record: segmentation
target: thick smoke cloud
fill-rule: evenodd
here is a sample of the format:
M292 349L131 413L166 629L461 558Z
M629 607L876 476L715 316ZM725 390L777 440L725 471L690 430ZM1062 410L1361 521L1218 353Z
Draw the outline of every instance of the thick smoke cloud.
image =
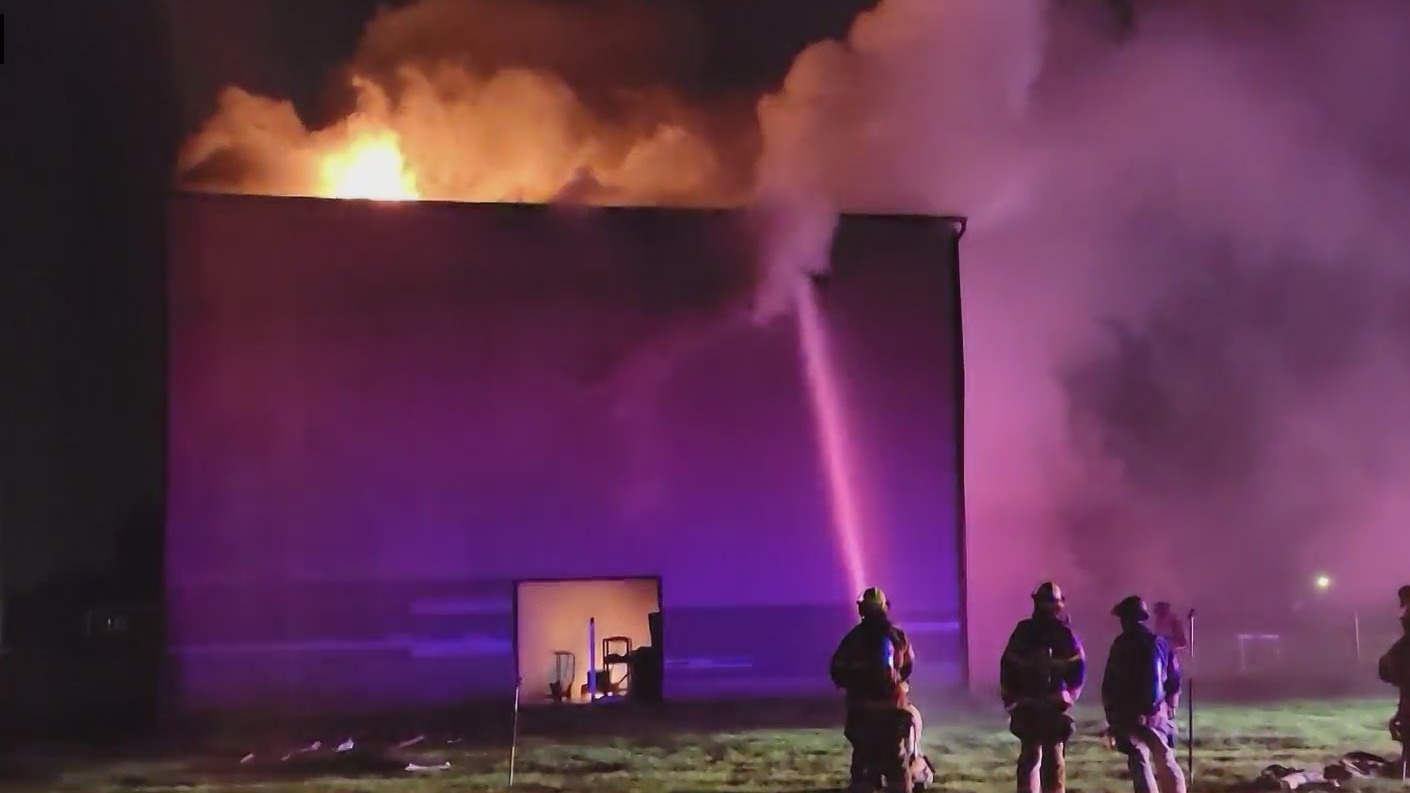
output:
M974 669L985 676L1011 618L1025 610L1027 588L1055 576L1099 609L1127 590L1203 602L1285 605L1305 597L1314 571L1327 570L1340 582L1333 595L1366 604L1385 600L1410 559L1409 513L1399 486L1410 469L1399 405L1410 384L1410 291L1405 264L1410 253L1409 54L1410 8L1393 2L1199 3L1050 3L1033 0L889 0L858 21L847 44L820 44L800 58L783 97L763 103L766 151L844 204L965 212L975 221L964 252L968 387L967 471Z
M765 191L787 195L789 190L825 195L843 209L969 214L984 223L1023 200L1031 158L1021 141L1031 88L1039 75L1046 31L1039 3L1012 0L982 1L886 0L877 10L859 17L846 42L823 42L802 53L780 94L760 103L760 122L765 144L759 182ZM1031 526L1044 515L1049 455L1033 459L1046 437L1052 453L1060 449L1053 397L997 410L993 400L974 398L985 391L971 387L967 414L972 427L1003 431L1005 421L1035 433L1024 437L1024 454L998 451L1004 445L1017 452L1013 439L976 436L968 467L973 556L982 557L997 534ZM968 311L968 360L1008 355L1012 368L992 370L992 377L1023 377L1022 359L1046 358L1046 352L1024 347L1034 339L1008 334L1009 328L979 329L973 309ZM976 604L992 603L1026 584L1039 559L1049 557L1041 543L1007 543L1008 548L1026 548L1033 556L1010 561L1023 578L970 573L971 599ZM984 279L973 242L967 246L967 298L979 288L990 305L1008 302L1010 289L1002 279ZM1040 376L1022 379L1049 391L1055 386ZM991 379L981 389L1002 388L1004 384ZM976 647L992 638L971 636Z
M229 87L221 95L215 112L179 154L179 179L186 188L284 195L347 195L329 170L330 155L358 151L359 142L391 143L405 161L391 168L405 172L405 192L427 199L693 204L735 201L748 189L749 171L723 159L714 141L716 124L706 114L659 87L699 66L690 20L668 5L607 0L576 6L544 0L422 0L381 11L368 25L341 87L350 112L344 120L322 129L310 129L291 102ZM570 83L570 75L592 75L591 84Z

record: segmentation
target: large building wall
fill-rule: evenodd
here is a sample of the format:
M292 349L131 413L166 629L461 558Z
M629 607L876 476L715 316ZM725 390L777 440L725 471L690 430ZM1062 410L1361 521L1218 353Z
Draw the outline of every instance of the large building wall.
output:
M668 695L827 690L826 655L853 618L854 591L843 564L793 318L758 325L748 321L756 239L744 214L637 209L578 211L503 205L397 204L179 195L172 205L168 596L182 705L325 707L448 702L501 692L513 685L513 579L657 575L662 577ZM947 221L848 216L833 243L834 275L818 288L854 449L869 579L885 587L917 636L926 684L956 682L961 669L956 417L955 229Z

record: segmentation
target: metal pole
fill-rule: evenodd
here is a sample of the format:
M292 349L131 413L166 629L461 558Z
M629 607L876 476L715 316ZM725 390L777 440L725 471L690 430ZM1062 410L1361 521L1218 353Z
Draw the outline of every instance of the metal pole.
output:
M954 217L948 219L955 232L951 249L949 288L950 288L952 375L956 395L955 408L953 412L953 433L957 463L953 479L955 519L955 546L958 562L959 652L964 690L972 690L970 612L966 494L965 465L966 401L964 384L966 383L964 318L960 269L960 243L967 230L967 218Z
M1186 671L1184 686L1186 690L1187 716L1187 755L1188 785L1194 785L1196 770L1194 755L1195 729L1195 702L1193 680L1193 670L1195 654L1195 612L1192 608L1188 614L1188 644L1190 655L1190 669Z
M596 667L597 663L595 639L595 618L590 618L588 622L588 638L589 664L587 672L588 678L588 700L589 704L595 703L597 698L597 682Z
M1360 666L1362 659L1362 652L1361 631L1359 617L1359 609L1353 611L1354 626L1355 658L1357 665Z
M508 786L512 787L514 783L517 754L517 740L522 682L522 677L517 677L515 685L511 740L511 747L508 776Z

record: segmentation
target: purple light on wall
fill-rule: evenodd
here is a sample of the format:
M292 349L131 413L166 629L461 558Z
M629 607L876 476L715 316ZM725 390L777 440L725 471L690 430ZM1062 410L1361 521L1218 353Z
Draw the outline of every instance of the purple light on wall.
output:
M178 196L172 207L168 599L183 702L191 705L273 703L309 709L449 701L509 691L513 684L513 579L661 576L669 692L826 688L823 657L854 615L855 577L840 564L831 499L794 323L751 324L754 242L744 219L727 212L616 210L569 213L542 207L403 205L229 196ZM925 292L942 279L947 231L902 231L879 220L851 219L841 225L835 255L857 264L846 288L816 297L831 338L834 376L846 385L855 464L867 470L866 570L916 622L947 626L959 616L953 505L953 406L946 297ZM910 275L896 288L865 273L889 273L892 262ZM797 655L764 653L784 633ZM933 671L954 654L946 647L928 651ZM891 318L931 322L918 336Z

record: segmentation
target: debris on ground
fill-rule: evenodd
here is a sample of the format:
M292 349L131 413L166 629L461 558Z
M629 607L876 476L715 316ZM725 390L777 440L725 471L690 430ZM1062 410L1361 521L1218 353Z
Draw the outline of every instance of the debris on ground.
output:
M322 743L316 740L304 747L291 750L282 757L282 762L287 762L300 755L316 753L322 748Z
M248 752L237 761L244 772L310 775L387 775L405 773L433 773L451 769L449 760L428 757L427 753L434 742L448 746L460 743L456 738L433 742L423 733L402 740L380 743L362 741L350 736L336 743L317 740L283 752Z
M1259 775L1260 787L1285 791L1302 790L1312 791L1321 790L1333 790L1339 787L1339 782L1328 780L1322 772L1307 770L1274 764L1265 768Z
M1257 782L1261 789L1286 791L1301 790L1306 791L1337 790L1345 783L1360 779L1383 778L1404 779L1404 766L1402 761L1390 759L1364 751L1353 751L1344 755L1334 763L1325 766L1319 771L1274 764L1267 766L1259 775Z

